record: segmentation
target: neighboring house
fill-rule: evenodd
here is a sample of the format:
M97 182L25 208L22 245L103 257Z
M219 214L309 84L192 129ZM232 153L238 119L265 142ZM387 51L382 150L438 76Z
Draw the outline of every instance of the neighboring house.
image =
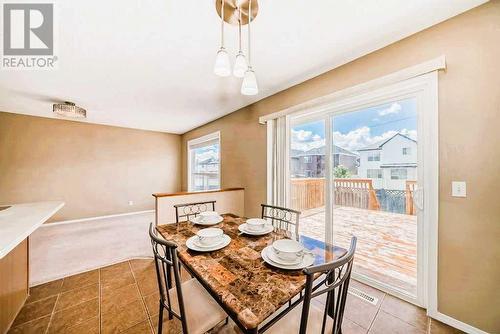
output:
M358 150L360 158L358 173L358 178L368 178L373 179L373 184L374 188L379 189L404 190L406 185L406 180L416 180L417 176L417 142L409 137L398 133L388 139L376 143L359 150Z
M219 181L218 173L219 167L219 162L218 158L210 157L202 160L201 159L196 161L195 170L192 174L193 179L194 191L201 190L212 189L216 189L220 188Z
M320 178L325 177L325 146L312 149L306 151L296 150L292 149L290 153L291 157L291 176L297 178L303 177L316 178ZM333 156L334 162L334 167L342 165L349 169L352 175L356 175L358 166L358 154L334 145L334 152Z

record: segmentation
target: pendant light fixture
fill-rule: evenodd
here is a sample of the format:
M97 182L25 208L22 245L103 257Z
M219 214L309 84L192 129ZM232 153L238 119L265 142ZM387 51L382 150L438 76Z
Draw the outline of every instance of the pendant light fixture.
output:
M222 1L221 16L221 47L217 53L214 68L214 73L219 76L224 77L231 75L231 67L230 63L229 56L224 46L224 14L225 0L220 0Z
M239 51L236 57L235 64L233 70L233 75L238 78L243 78L246 70L247 68L247 63L244 55L242 51L242 25L241 6L238 6L238 21L239 43Z
M245 73L241 88L241 94L246 95L254 95L258 94L258 86L256 77L255 73L252 68L251 63L251 32L252 10L252 0L249 0L249 4L248 35L248 67Z
M242 95L256 95L259 91L255 73L251 65L251 22L256 16L258 12L258 0L215 0L216 10L221 19L221 45L216 57L214 71L216 75L224 77L229 76L232 72L235 77L243 79L240 91ZM227 22L229 25L238 26L239 48L232 71L228 53L225 48L224 39L224 26ZM242 26L248 24L248 53L246 57L242 50Z

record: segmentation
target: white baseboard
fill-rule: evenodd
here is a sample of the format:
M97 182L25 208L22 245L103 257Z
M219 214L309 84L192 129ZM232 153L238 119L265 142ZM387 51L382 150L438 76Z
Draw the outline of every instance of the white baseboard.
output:
M428 311L428 316L441 322L470 334L490 334L477 328L446 315L440 312L436 311Z

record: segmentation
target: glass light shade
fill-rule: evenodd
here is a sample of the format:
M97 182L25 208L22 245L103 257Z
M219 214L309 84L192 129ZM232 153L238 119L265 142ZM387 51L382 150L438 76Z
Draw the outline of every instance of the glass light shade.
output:
M239 78L243 78L248 67L244 54L241 51L237 54L233 70L233 74L234 76Z
M86 118L86 110L82 108L75 105L74 103L70 102L63 102L65 103L53 104L53 112L61 116L73 118Z
M256 78L255 73L251 68L248 68L244 75L243 84L242 82L241 90L241 94L246 95L254 95L258 94L258 87Z
M228 53L225 49L221 47L217 53L214 68L214 73L219 76L224 77L229 76L231 73L231 67Z

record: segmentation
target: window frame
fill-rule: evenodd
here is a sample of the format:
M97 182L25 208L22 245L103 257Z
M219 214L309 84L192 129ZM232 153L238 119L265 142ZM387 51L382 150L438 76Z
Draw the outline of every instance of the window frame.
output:
M368 150L367 161L372 162L376 162L381 160L381 154L380 150L370 150L369 152ZM377 159L374 158L376 157Z
M367 178L372 179L383 179L383 170L380 168L367 168L366 170ZM367 174L369 174L369 171L377 171L377 175L379 175L379 177L371 177Z
M192 158L193 150L197 148L203 147L203 143L208 143L212 141L217 141L219 146L219 151L218 174L218 181L219 185L218 190L222 189L221 188L222 177L221 176L221 151L222 153L221 137L220 130L212 133L199 137L192 139L188 141L186 146L187 154L187 188L189 192L199 192L208 191L211 189L198 190L194 190L192 183ZM198 146L194 148L193 146Z
M391 168L390 173L390 179L393 180L408 180L408 169L406 168ZM406 175L405 174L405 178L401 178L400 175L401 177L400 171L401 171L404 170ZM398 177L396 178L393 177L393 171L398 171Z

